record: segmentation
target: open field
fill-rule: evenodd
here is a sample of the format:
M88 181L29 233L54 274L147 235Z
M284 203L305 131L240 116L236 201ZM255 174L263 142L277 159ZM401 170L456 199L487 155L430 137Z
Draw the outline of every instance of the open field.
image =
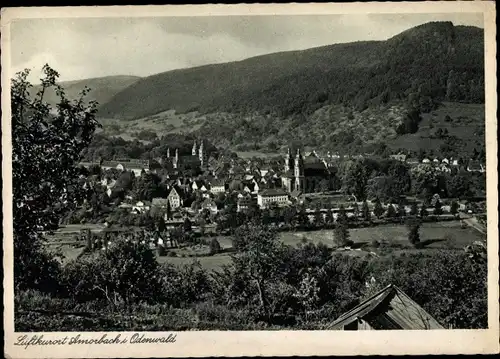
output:
M71 260L75 259L81 254L85 247L84 243L73 242L71 243L66 242L62 243L58 243L56 242L49 246L49 250L55 254L62 254L62 258L57 257L63 262L61 263L65 263Z
M426 114L422 114L422 120L416 133L403 135L388 141L388 147L395 149L402 148L414 151L421 149L432 150L437 151L444 142L445 139L431 138L431 135L439 128L446 129L450 135L455 136L463 140L465 146L464 150L471 151L474 147L481 148L484 144L484 127L484 104L467 104L452 102L443 102L439 108ZM446 116L450 117L452 121L446 122Z
M86 224L74 224L62 226L52 235L47 236L49 243L60 241L74 241L74 237L80 234L82 230L90 229L92 233L93 232L98 232L102 231L105 227L101 224L96 224L88 223Z
M420 231L420 238L425 247L423 250L444 248L447 249L457 249L461 250L466 245L484 237L476 230L469 227L465 228L461 228L460 221L447 221L449 222L427 223L423 224ZM355 243L357 247L371 244L374 240L387 243L389 247L394 246L394 250L415 250L408 241L407 236L407 229L405 225L383 225L378 227L358 228L350 229L350 237ZM303 236L308 241L316 244L321 243L333 248L333 230L317 230L319 231L301 232L284 232L279 235L284 243L291 246L296 246L302 242ZM192 263L196 258L203 267L210 270L220 268L222 265L230 263L231 259L229 254L224 253L213 256L196 257L157 257L160 263L171 263L175 265L180 265ZM219 236L217 239L224 250L232 247L231 238L226 236ZM364 255L373 249L366 250L359 250L346 251L342 253L352 255Z
M459 221L448 221L450 222L424 223L420 230L420 236L421 240L427 247L434 248L463 248L464 246L482 238L479 232L469 227L462 229ZM408 231L405 225L382 225L374 227L350 229L349 231L351 240L360 245L365 244L370 244L373 240L384 241L405 246L412 247L408 241L407 236ZM320 230L309 232L285 232L281 234L282 241L289 245L298 245L304 236L309 242L318 243L322 243L331 247L333 244L333 230ZM449 241L443 240L447 237Z
M201 266L205 269L209 270L220 269L223 265L231 263L231 257L227 254L217 254L217 255L205 257L169 257L165 256L161 257L157 257L160 264L161 263L170 263L179 266L189 264L195 261L200 262Z

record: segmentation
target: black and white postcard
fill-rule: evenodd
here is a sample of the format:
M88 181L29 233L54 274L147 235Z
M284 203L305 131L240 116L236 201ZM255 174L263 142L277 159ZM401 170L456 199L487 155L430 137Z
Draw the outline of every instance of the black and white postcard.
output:
M289 4L6 8L1 15L3 200L5 356L11 358L185 357L499 353L498 227L495 2L438 2Z

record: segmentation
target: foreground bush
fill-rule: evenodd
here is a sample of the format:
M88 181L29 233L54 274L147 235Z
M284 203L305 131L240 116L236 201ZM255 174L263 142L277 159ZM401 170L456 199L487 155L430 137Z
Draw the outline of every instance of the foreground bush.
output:
M140 302L153 302L158 300L161 295L161 277L158 264L152 251L144 244L123 240L117 240L108 249L100 251L84 259L83 258L69 262L65 267L61 277L62 286L65 290L64 294L78 302L82 302L94 300L102 300L115 308L120 302L128 305Z
M467 253L447 250L442 250L429 253L419 252L410 254L394 255L372 261L371 274L377 283L371 288L371 292L378 290L391 283L398 286L415 301L438 320L443 326L458 329L474 329L487 328L487 266L486 261L473 261Z

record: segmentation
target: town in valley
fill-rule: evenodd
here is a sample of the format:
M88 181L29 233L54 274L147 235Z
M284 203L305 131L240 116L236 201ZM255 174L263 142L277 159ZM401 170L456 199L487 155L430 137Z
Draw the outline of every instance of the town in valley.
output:
M12 82L15 323L17 331L131 331L236 330L340 330L487 329L487 243L484 41L482 19L472 14L452 18L407 14L395 26L390 15L368 17L388 29L377 38L365 27L359 38L346 37L291 49L272 39L258 39L272 50L255 50L247 36L255 26L289 34L293 16L244 21L246 31L227 18L215 26L216 19L150 20L93 19L88 28L84 19L61 23L61 28L97 40L92 46L109 46L105 39L135 26L172 34L182 33L211 42L217 37L209 31L225 31L250 49L241 56L218 61L192 62L159 71L151 53L141 58L141 66L151 61L151 72L129 75L119 62L133 61L134 53L115 60L125 75L102 76L90 71L81 80L59 81L66 68L43 66L42 82L31 79L21 42L24 33L57 25L24 20L12 26L14 62L21 69ZM307 18L298 27L323 21L336 25L337 15ZM179 45L166 42L173 53ZM101 25L104 37L93 33Z

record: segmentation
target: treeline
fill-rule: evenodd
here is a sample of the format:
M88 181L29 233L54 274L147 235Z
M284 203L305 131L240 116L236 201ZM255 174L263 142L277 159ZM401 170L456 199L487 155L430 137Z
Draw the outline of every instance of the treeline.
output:
M104 133L98 133L94 135L92 140L87 148L82 151L82 161L91 161L119 159L153 159L159 157L166 157L168 148L170 151L170 156L173 157L177 148L179 151L179 156L191 155L191 153L194 141L200 140L193 135L172 134L168 134L158 138L155 133L148 131L142 131L136 134L138 139L131 140L126 140L121 137L109 136ZM204 141L204 147L207 154L216 154L218 149L203 137ZM148 141L146 144L139 139Z
M366 158L357 160L347 161L340 164L338 172L341 178L342 190L347 194L354 195L358 200L371 199L378 199L383 202L399 203L401 196L410 194L423 199L427 205L435 194L443 198L459 198L466 199L472 196L483 196L485 192L486 178L484 173L468 172L462 169L451 168L451 172L444 172L429 164L422 164L412 167L404 163L394 160L379 160Z

